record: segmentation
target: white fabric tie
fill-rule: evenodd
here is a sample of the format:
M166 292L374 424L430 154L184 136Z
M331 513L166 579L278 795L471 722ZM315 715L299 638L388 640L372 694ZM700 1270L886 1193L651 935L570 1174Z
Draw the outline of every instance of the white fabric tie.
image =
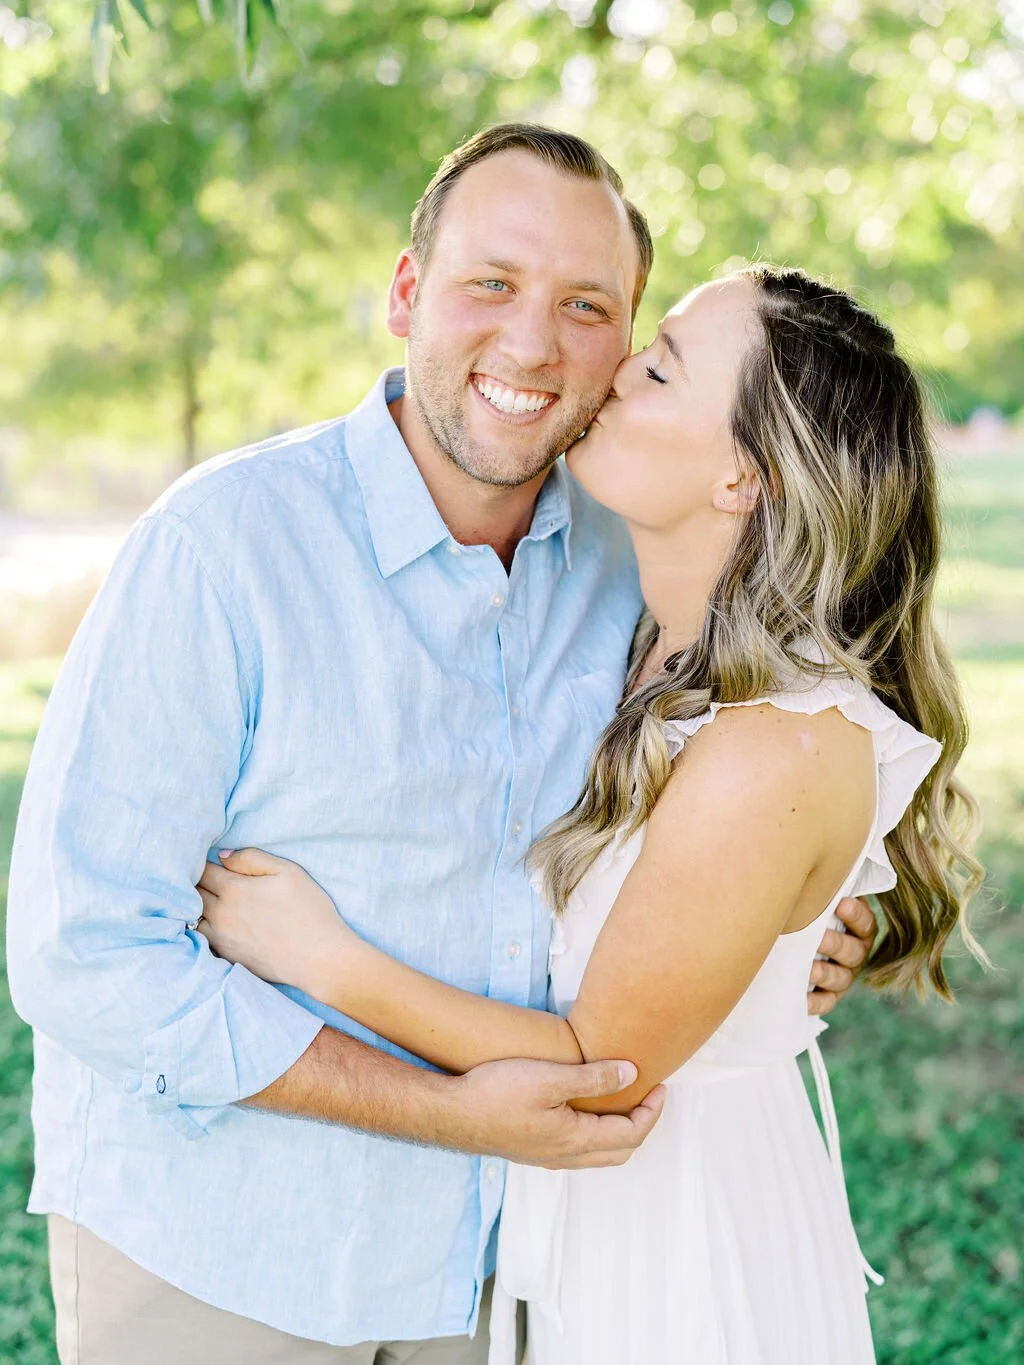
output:
M839 1128L828 1074L816 1035L807 1046L825 1133L825 1140L831 1164L841 1187L849 1210L848 1196L842 1162ZM884 1277L874 1270L863 1254L858 1241L857 1248L863 1272L867 1278L877 1285L885 1284ZM818 1034L829 1026L823 1020L819 1020Z

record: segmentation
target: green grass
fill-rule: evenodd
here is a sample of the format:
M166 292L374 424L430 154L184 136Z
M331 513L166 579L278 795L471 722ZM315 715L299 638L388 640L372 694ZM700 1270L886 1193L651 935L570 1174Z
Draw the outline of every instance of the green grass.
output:
M1020 1218L1024 1200L1024 1082L1020 1073L1024 1049L1024 923L1019 912L1024 902L1024 463L1005 458L958 462L946 475L950 551L942 587L942 614L961 666L972 713L973 737L964 772L983 803L986 825L984 855L991 874L980 932L996 966L989 974L961 954L950 969L960 997L956 1007L893 1000L860 989L839 1011L825 1040L840 1119L851 1203L867 1256L888 1278L869 1298L881 1365L1006 1365L1024 1358ZM55 1365L42 1222L22 1213L32 1167L28 1118L29 1032L15 1019L5 992L0 999L0 1354L5 1365ZM16 804L28 753L56 663L0 665L0 882L5 881Z
M32 1167L32 1144L28 1113L31 1072L31 1039L29 1031L12 1012L5 972L0 983L0 1360L9 1365L56 1365L57 1355L52 1345L52 1308L47 1277L44 1222L24 1214ZM0 666L0 905L6 912L6 886L17 804L31 745L56 666L55 660Z

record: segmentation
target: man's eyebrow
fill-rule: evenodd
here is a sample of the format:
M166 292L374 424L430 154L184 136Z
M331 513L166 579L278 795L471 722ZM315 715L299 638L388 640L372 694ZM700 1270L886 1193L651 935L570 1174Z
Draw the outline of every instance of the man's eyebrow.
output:
M661 330L658 335L684 374L686 374L686 368L681 349L668 331Z
M620 292L613 286L599 281L587 280L580 280L567 283L567 288L573 291L583 292L600 293L613 298L620 298Z

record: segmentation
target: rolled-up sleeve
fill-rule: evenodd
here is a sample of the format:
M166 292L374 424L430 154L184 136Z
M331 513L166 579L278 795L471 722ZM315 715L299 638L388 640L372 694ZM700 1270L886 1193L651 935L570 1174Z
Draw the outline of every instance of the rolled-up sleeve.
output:
M202 912L195 886L209 852L223 840L229 802L248 752L259 710L256 653L249 628L218 567L174 517L156 512L137 524L71 646L49 702L30 764L15 836L8 911L8 969L14 1006L23 1018L190 1137L200 1137L217 1111L266 1087L300 1058L323 1022L270 984L213 956L203 938L185 927Z

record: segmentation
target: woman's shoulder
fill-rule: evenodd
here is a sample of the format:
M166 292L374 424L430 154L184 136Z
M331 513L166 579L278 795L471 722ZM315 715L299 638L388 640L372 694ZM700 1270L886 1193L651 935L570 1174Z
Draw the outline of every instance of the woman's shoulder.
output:
M689 737L649 818L644 847L647 856L668 868L686 868L696 849L727 851L730 866L722 868L724 878L809 875L823 857L853 858L868 836L875 800L876 766L870 733L849 724L834 707L811 711L788 710L764 699L745 706L718 707L712 720Z
M739 703L714 703L697 718L665 722L665 735L675 767L660 814L664 816L710 801L724 807L731 791L736 793L736 809L794 808L805 812L812 827L825 831L843 827L849 801L859 808L863 796L876 800L875 825L880 839L896 825L940 755L942 745L905 721L863 682L844 673L806 673L784 690ZM893 885L893 875L880 846L874 858L881 870L870 891Z
M902 751L915 748L939 750L938 743L906 722L866 682L826 663L815 654L795 664L778 689L751 699L711 703L705 711L694 717L664 721L664 731L672 759L701 732L712 726L721 736L767 737L770 742L783 743L787 733L815 732L844 734L844 726L836 724L837 716L854 728L873 734L880 757L889 750ZM796 718L787 724L780 719L784 715Z
M807 698L795 698L789 693L781 693L741 703L714 705L693 721L669 722L666 729L675 740L675 758L685 753L686 767L695 768L697 755L701 755L700 768L726 768L735 779L753 778L760 764L767 765L767 777L780 784L793 779L806 783L819 775L834 774L837 764L857 764L861 759L866 772L874 755L870 729L851 721L835 700L828 701L819 693L812 706Z
M852 721L861 729L871 729L862 722L873 712L871 692L846 674L795 674L788 685L757 697L736 701L715 701L703 712L693 717L664 721L664 732L673 759L701 735L703 748L712 743L726 747L754 745L785 748L801 737L820 734L823 739L835 735L837 743L849 742L849 725L842 722Z

